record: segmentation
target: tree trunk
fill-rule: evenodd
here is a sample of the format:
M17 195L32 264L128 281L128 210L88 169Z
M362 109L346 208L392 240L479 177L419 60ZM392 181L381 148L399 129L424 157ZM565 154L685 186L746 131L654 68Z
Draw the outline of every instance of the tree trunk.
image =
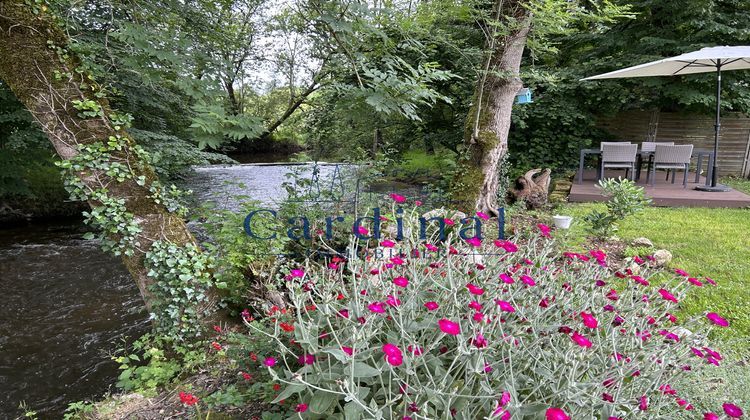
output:
M376 159L380 144L382 144L382 132L380 128L376 127L374 131L373 140L371 151L371 156Z
M111 118L112 113L106 100L97 98L94 94L99 88L80 67L76 58L66 50L67 38L44 6L35 6L37 11L20 1L0 0L0 78L7 83L19 100L24 104L47 135L61 159L70 160L81 154L79 146L108 141L120 135L121 150L103 155L102 159L125 166L132 172L133 178L118 180L108 176L101 170L83 169L75 174L90 191L105 191L109 197L123 200L126 211L132 214L142 232L136 234L136 244L131 255L122 255L124 263L136 282L147 308L150 312L155 299L149 287L154 281L145 267L145 254L156 240L165 241L180 246L197 243L181 217L168 211L163 204L156 202L149 188L157 179L153 169L138 156L133 139L123 130L113 124ZM101 108L100 115L82 116L79 101L93 101ZM103 204L89 199L92 208ZM215 300L212 288L212 297L206 305L212 305Z
M453 192L460 205L467 210L473 207L477 211L497 215L498 199L498 164L506 154L512 107L517 93L522 86L520 76L520 65L530 25L531 16L528 10L520 5L521 1L496 0L493 12L495 22L491 22L487 25L487 30L494 34L487 38L485 63L474 94L474 100L469 112L464 135L464 153L460 160L460 167L453 184ZM509 31L500 35L498 26L507 27Z
M227 95L230 102L230 106L232 115L239 115L243 113L242 107L241 107L236 95L233 84L233 80L225 79L224 84Z

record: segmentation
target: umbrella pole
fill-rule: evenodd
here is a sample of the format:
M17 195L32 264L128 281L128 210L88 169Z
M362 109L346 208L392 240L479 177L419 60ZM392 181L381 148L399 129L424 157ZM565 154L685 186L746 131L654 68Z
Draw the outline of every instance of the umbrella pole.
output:
M717 78L716 101L716 111L715 132L715 136L713 156L713 163L712 172L711 187L716 187L718 174L717 167L719 138L721 125L720 120L721 110L720 112L721 98L721 61L720 58L717 62Z

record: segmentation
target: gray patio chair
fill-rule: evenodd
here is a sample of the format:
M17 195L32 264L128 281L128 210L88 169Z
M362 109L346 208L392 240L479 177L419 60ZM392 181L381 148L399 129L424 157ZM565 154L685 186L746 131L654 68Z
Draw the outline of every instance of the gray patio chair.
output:
M600 145L600 150L603 150L605 145L610 145L614 144L614 145L633 144L630 142L622 141L619 141L615 142L601 142Z
M615 169L625 169L625 176L629 179L635 174L635 168L637 149L638 145L627 143L608 143L602 145L602 156L600 168L599 179L603 179L604 175L604 171L608 168Z
M641 143L641 151L638 155L636 173L636 180L639 180L643 162L643 157L641 153L645 152L655 152L656 145L674 145L674 142L649 142L645 141ZM647 174L651 171L651 165L653 161L653 154L651 154L648 159ZM669 176L669 171L667 171L667 176Z
M656 169L665 169L673 171L672 178L674 184L676 171L680 169L684 171L683 187L687 188L687 175L692 154L693 149L693 145L657 145L655 151L653 163L648 176L647 180L650 186L654 186L655 174Z

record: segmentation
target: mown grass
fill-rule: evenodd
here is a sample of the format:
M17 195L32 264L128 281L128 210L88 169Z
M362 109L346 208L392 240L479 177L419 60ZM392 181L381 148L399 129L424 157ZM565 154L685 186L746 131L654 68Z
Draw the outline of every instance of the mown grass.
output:
M722 337L744 339L746 346L750 335L750 260L750 209L667 208L650 207L643 212L621 222L617 235L627 242L639 237L648 237L656 247L670 250L674 258L670 267L683 269L696 277L709 276L719 283L718 287L695 288L687 299L681 305L684 314L697 315L709 310L723 314L731 321L732 328L722 331ZM603 204L567 204L559 212L572 215L576 220L566 238L567 244L582 244L587 231L582 218L593 209L603 209Z

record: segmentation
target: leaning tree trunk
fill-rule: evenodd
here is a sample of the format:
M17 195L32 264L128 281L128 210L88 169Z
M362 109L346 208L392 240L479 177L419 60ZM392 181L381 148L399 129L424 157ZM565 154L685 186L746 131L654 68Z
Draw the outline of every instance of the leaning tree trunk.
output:
M75 56L66 50L68 40L42 1L33 7L16 0L0 0L0 77L28 109L46 134L60 157L68 161L77 159L86 145L119 143L118 150L100 156L98 166L118 166L129 174L128 179L116 179L106 174L104 170L87 167L72 168L72 173L88 192L97 192L96 197L108 197L124 204L123 214L128 214L140 230L132 240L133 248L122 259L134 279L150 312L154 303L154 296L150 288L154 281L148 274L145 257L156 241L182 246L196 245L195 240L181 217L169 211L153 191L154 186L159 185L152 167L138 156L138 151L132 138L112 120L112 113L106 100L98 98L95 93L100 89L81 68ZM86 198L92 208L102 208L104 202L90 197ZM115 233L111 239L118 240L124 236ZM87 110L94 114L82 114Z
M453 195L460 201L462 207L497 215L498 195L498 166L507 151L507 143L511 120L511 113L516 94L522 86L520 76L520 65L530 25L531 16L528 10L522 6L520 0L496 0L493 12L493 22L486 24L487 30L491 35L487 39L484 65L474 93L474 99L467 119L464 141L465 150L460 160L460 168L453 182ZM505 32L501 28L508 28Z

